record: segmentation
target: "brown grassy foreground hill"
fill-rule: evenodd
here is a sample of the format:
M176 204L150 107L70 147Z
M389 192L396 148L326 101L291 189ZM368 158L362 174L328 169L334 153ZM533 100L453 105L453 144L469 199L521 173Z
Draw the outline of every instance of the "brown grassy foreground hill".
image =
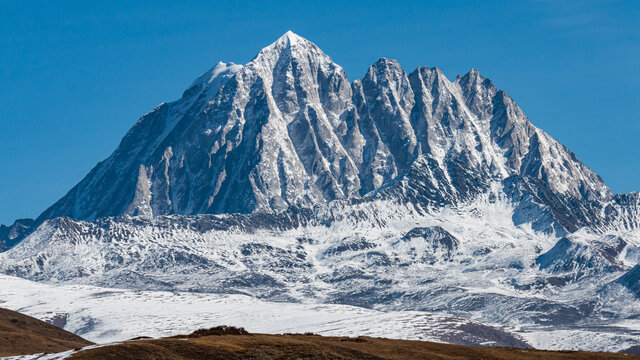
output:
M559 352L509 348L488 348L452 345L418 341L395 340L364 337L353 338L337 337L324 337L316 335L278 335L248 334L237 329L225 330L218 328L211 331L201 331L191 335L160 339L143 339L81 351L72 356L73 360L88 359L274 359L444 359L450 360L457 359L625 359L640 359L639 356L609 353L596 353L565 351Z
M0 308L0 356L21 355L48 352L58 352L90 345L92 343L78 336L68 332L42 321L10 310Z
M207 330L199 330L190 335L159 339L138 339L116 344L79 350L70 357L75 360L128 359L170 360L177 359L363 359L488 359L630 359L640 359L640 356L622 354L563 351L559 352L512 348L492 348L452 345L420 341L395 340L364 337L352 338L294 334L276 335L250 334L242 329L227 327L220 327ZM41 353L53 353L86 346L92 343L47 323L12 311L0 308L0 356L5 356Z

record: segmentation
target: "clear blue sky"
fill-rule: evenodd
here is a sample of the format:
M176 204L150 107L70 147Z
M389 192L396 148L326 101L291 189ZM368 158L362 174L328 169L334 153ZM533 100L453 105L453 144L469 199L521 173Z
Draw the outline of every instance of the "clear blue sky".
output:
M0 0L0 223L11 223L17 217L35 217L77 183L95 164L109 155L135 120L161 102L177 99L193 79L218 61L244 63L289 29L311 40L343 66L351 79L362 77L368 67L380 57L397 58L408 72L420 65L439 66L451 80L474 67L513 97L533 122L569 147L581 160L600 174L615 193L640 190L640 1L445 1L385 2L371 1L263 2L205 1L173 2L139 1L29 1Z

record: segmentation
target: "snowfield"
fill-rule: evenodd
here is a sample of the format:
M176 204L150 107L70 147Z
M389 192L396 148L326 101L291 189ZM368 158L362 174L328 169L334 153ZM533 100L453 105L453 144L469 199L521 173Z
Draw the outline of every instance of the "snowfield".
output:
M0 306L14 310L56 324L89 340L102 344L116 342L140 336L162 337L189 333L197 329L225 324L244 327L250 332L275 334L311 332L328 336L367 336L493 346L515 345L521 338L539 349L584 349L604 351L618 351L637 343L637 337L596 331L567 330L563 331L520 331L510 334L496 328L451 315L412 311L398 311L386 312L345 305L287 303L269 302L242 295L225 295L154 291L138 291L74 285L46 285L0 274L0 287L4 290L0 296ZM473 332L482 328L484 337Z
M312 332L323 335L350 336L370 336L433 341L466 342L481 345L495 345L499 342L466 333L465 326L483 326L460 317L422 312L385 312L343 305L287 303L268 302L242 295L225 295L154 291L137 291L89 286L66 285L56 286L37 283L22 279L0 275L0 283L4 291L0 298L0 305L58 325L91 341L99 343L117 342L139 336L163 337L191 333L197 329L225 325L241 326L251 332L280 334ZM497 335L500 330L494 329Z
M68 219L49 222L8 252L0 254L0 271L43 282L39 283L3 275L0 306L52 321L64 321L66 329L96 342L111 342L142 335L158 337L190 332L198 328L223 324L244 327L255 333L312 332L324 335L361 335L483 345L517 345L518 338L539 349L623 350L636 343L640 324L636 316L639 303L627 288L616 282L630 267L638 249L635 233L599 234L583 230L561 238L533 230L530 224L513 225L515 207L496 192L456 208L446 207L437 212L423 213L414 208L383 201L318 210L322 214L339 210L344 216L329 223L291 223L272 220L259 225L252 217L229 223L229 216L161 217L155 219L125 218L84 222ZM474 324L493 327L489 334L497 334L500 329L510 333L509 344L494 336L480 338Z

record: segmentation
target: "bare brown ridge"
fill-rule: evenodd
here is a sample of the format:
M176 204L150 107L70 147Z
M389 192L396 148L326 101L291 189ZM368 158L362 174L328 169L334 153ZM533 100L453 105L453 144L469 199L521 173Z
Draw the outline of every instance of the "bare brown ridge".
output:
M6 309L0 308L0 356L4 356L23 355L41 353L54 353L82 347L93 344L92 343L76 335L40 320Z
M505 359L640 359L640 356L622 354L573 351L546 351L529 349L476 347L444 344L421 341L398 340L364 337L351 338L343 337L326 337L310 334L291 334L279 335L249 334L242 330L230 327L219 327L208 330L200 330L190 335L159 339L144 339L80 351L72 356L73 360L90 359L172 359L297 359L368 359L372 360L387 359Z

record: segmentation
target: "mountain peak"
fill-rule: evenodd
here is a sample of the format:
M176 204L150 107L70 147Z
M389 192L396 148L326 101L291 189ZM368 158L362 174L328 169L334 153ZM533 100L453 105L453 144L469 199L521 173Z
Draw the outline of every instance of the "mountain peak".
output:
M298 45L308 45L315 46L312 42L296 34L289 30L281 36L273 43L264 49L263 50L274 48L281 49L287 48Z
M364 78L373 78L371 79L394 77L405 77L406 75L405 71L397 60L382 57L372 65L370 67Z
M328 57L320 48L310 41L296 34L291 31L287 31L274 42L262 49L252 61L251 64L256 62L260 63L265 61L270 62L274 61L279 58L284 54L288 54L285 56L300 57L306 57L306 54L312 54L313 57Z
M465 91L471 91L470 89L478 87L482 87L488 89L493 97L494 92L498 91L492 81L481 74L479 72L476 68L472 68L468 73L462 76L457 76L456 80Z
M217 93L220 88L226 81L226 80L232 76L244 66L232 63L234 62L225 63L221 61L199 76L188 88L183 95L189 95L190 90L194 90L196 95L200 93L200 91L207 90L207 97L211 98Z
M283 34L278 40L278 42L283 41L285 41L289 43L289 44L293 44L301 42L308 42L308 40L307 40L291 31L292 30L289 30Z
M460 77L460 79L464 82L471 83L480 82L480 83L488 79L479 72L476 68L472 68L468 73Z
M397 60L384 57L382 57L371 66L373 67L390 67L401 68L401 66Z

